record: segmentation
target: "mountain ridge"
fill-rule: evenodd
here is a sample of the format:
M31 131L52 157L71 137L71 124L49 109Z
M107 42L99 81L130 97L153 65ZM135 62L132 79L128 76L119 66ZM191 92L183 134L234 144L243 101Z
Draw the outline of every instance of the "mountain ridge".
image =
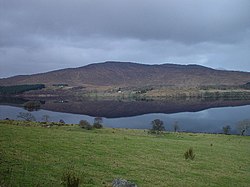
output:
M47 85L51 85L59 83L64 83L73 86L91 85L98 86L130 86L153 85L163 86L166 85L186 86L209 85L239 85L250 82L250 72L219 70L195 64L183 65L166 63L164 64L145 64L130 62L106 61L107 62L95 63L75 68L67 68L42 73L27 75L19 75L0 79L0 85L11 85L30 84L41 83Z

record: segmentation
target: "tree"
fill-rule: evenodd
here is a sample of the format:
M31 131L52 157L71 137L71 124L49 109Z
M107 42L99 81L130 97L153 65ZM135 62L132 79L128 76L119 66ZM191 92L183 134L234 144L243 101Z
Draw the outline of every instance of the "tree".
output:
M179 129L178 121L175 121L174 124L173 128L174 126L174 132L175 132L179 131L180 127Z
M103 118L101 117L95 117L94 120L94 124L97 123L98 124L102 124L103 122Z
M94 121L93 127L99 129L103 127L103 124L102 126L103 121L102 117L96 117L95 116Z
M222 129L224 134L228 135L231 129L232 128L228 125L224 126Z
M16 117L21 118L27 121L36 121L35 117L30 113L29 112L25 113L24 112L20 112L18 116Z
M32 90L37 90L45 88L45 85L43 84L35 84L33 85L22 85L6 86L0 86L0 94L7 95L13 94L17 94Z
M238 121L237 128L240 133L241 136L242 134L242 136L246 134L250 128L250 120L246 119L247 120L243 120L239 122Z
M165 131L165 129L163 121L160 120L160 119L156 119L151 122L152 125L152 129L150 131L151 133L155 133L158 134L163 131Z
M81 120L79 123L79 126L84 129L91 130L93 128L92 125L91 126L89 122L85 120Z
M45 114L45 116L44 114L42 118L43 120L43 121L47 123L48 121L49 123L49 120L50 116Z

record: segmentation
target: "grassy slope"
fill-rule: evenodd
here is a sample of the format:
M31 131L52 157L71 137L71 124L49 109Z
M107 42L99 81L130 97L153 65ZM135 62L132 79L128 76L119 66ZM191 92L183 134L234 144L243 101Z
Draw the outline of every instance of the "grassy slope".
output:
M142 130L106 129L88 131L80 129L76 126L47 128L37 127L28 127L9 125L4 124L0 121L0 173L3 177L9 167L12 169L10 181L13 186L60 186L60 181L65 169L70 166L74 166L76 171L79 171L82 186L109 186L113 179L121 177L134 182L141 186L248 186L250 182L250 137L203 134L179 133L171 133L159 136L149 135ZM193 147L196 156L194 161L184 159L183 154L189 147Z

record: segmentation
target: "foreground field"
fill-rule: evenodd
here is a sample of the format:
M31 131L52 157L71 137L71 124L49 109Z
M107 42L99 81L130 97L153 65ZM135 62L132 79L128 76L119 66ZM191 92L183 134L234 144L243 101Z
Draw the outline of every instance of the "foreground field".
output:
M8 185L13 186L61 186L62 177L65 172L73 170L80 179L80 186L111 186L112 179L119 178L123 178L134 182L139 186L245 186L249 186L250 182L250 137L227 135L195 134L187 133L167 133L158 136L150 135L144 130L110 129L84 130L77 126L68 126L47 128L39 127L29 127L6 124L3 120L0 124L0 186ZM195 160L185 160L184 155L185 151L191 147L194 149Z

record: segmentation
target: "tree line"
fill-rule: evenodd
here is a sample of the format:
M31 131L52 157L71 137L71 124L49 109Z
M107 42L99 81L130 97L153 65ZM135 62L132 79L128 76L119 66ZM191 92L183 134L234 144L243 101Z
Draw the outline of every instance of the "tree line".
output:
M18 94L28 91L33 90L37 90L45 88L45 85L43 84L32 84L30 85L22 85L6 86L0 86L0 94L3 95Z

